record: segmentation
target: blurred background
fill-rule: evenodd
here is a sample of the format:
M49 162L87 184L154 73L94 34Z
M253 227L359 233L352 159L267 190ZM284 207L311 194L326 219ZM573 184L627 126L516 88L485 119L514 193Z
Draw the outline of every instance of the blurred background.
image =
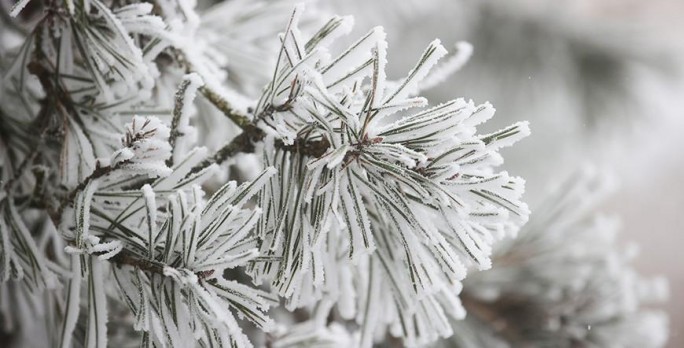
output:
M506 170L527 180L526 198L533 209L550 187L581 167L592 164L612 174L619 186L602 206L601 211L620 218L622 226L618 239L622 245L637 244L640 252L633 264L645 276L664 275L670 282L670 298L664 308L670 315L670 347L684 347L684 299L679 295L684 293L684 203L684 29L684 2L677 0L634 1L630 0L530 0L492 1L443 0L397 2L390 0L370 1L357 0L341 2L327 1L336 13L354 15L358 33L382 24L388 33L390 66L398 78L411 67L424 47L435 38L440 38L447 49L463 39L475 47L468 64L437 88L427 91L432 104L457 97L471 98L477 102L491 101L498 113L487 125L491 131L518 120L530 120L533 135L504 152Z

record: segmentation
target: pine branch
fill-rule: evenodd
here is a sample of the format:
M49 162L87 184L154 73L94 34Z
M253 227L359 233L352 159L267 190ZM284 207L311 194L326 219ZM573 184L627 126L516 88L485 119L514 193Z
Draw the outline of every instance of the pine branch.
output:
M199 89L202 95L226 116L238 126L244 130L250 127L251 123L250 119L233 108L231 104L217 93L207 86L204 86Z
M266 134L255 125L257 121L277 111L284 111L288 109L293 101L292 96L284 105L277 107L272 106L261 112L253 121L246 115L235 109L232 104L211 88L205 85L198 89L205 98L244 132L237 136L230 142L215 152L215 154L194 167L189 174L196 173L212 164L220 164L239 153L253 153L255 148L254 143L262 141ZM289 152L294 152L313 157L321 157L331 145L327 139L309 141L298 137L292 145L285 145L280 139L275 142L276 147ZM192 65L186 58L182 51L175 49L174 54L179 65L185 68L186 74L195 73ZM181 106L177 103L174 109L174 114L171 137L169 141L173 147L176 137L178 136L175 125L179 116ZM185 81L179 88L176 98L177 101L187 86Z
M47 176L56 187L55 209L46 208L57 228L43 233L56 242L55 250L66 249L71 259L54 266L60 277L70 271L66 305L57 322L64 322L60 335L65 346L81 332L82 308L88 308L84 346L106 346L108 302L104 295L105 278L113 273L122 302L132 311L135 330L142 331L148 345L250 347L250 339L238 319L247 318L267 333L274 326L266 311L281 297L295 316L315 307L312 317L324 327L302 325L292 337L274 336L273 346L288 342L337 342L336 346L372 346L374 337L398 327L386 344L423 345L450 334L446 314L461 312L457 286L470 266L488 267L491 244L505 233L516 230L527 217L520 180L492 170L500 161L497 151L527 134L525 124L480 137L475 127L493 115L491 106L456 100L429 109L427 99L417 96L423 79L446 52L437 40L430 44L414 68L400 81L387 81L385 70L387 45L383 29L377 27L337 54L332 41L351 30L351 18L335 16L307 41L298 28L302 7L297 6L283 35L274 73L260 95L254 95L254 111L246 111L223 92L223 69L244 69L214 46L202 14L185 5L90 0L53 5L62 22L44 21L62 31L56 37L44 24L23 51L34 52L28 70L37 77L46 95L30 112L33 121L60 135L61 152L25 161L16 177L25 175L30 164L62 165L60 175ZM264 170L249 183L228 182L210 195L202 188L223 163L241 153L258 152ZM215 121L193 113L193 101L198 91L242 132L210 155L215 140L204 133ZM5 216L0 216L0 240L34 241L32 217L17 208L18 192L7 200ZM187 73L177 87L170 125L163 118L140 116L139 109L165 107L165 97L174 95L167 82L178 77L164 69L159 54L169 46L174 63ZM28 253L16 242L0 265L20 265L29 277L44 266L23 260L25 254L42 261L42 250L32 246ZM355 319L361 335L346 332L338 343L335 323ZM226 271L245 266L251 280L228 278ZM249 5L247 30L260 27ZM120 138L119 116L133 116ZM271 285L272 294L261 291L249 281ZM34 189L34 195L49 196L53 190ZM18 152L20 157L32 151L27 144ZM116 267L104 273L103 260ZM8 266L0 274L9 279L12 269ZM250 42L237 41L248 54ZM245 94L256 87L245 83Z
M295 139L294 144L289 145L285 145L280 139L275 142L275 146L281 150L299 154L302 155L311 157L318 158L322 156L327 152L330 147L330 142L325 138L318 140L309 140L301 138Z
M266 134L261 129L251 124L249 124L244 127L244 131L230 142L215 152L213 156L203 161L192 169L190 174L198 172L212 164L220 164L239 153L254 153L256 143L264 140ZM311 157L321 157L330 148L330 143L327 139L315 140L309 140L301 138L297 138L293 144L289 145L284 144L281 140L277 140L274 144L278 149Z
M239 153L253 153L255 149L254 143L257 142L262 141L265 136L264 132L255 126L251 125L245 127L243 132L237 136L230 142L215 152L214 155L206 159L192 169L189 174L196 173L213 164L220 164Z
M157 261L144 258L140 257L134 253L126 249L122 249L119 253L108 259L111 262L120 266L125 265L132 266L143 271L152 273L162 275L164 274L164 270L165 264ZM103 253L93 253L96 255L99 255Z
M179 125L182 117L182 109L183 111L185 101L184 98L186 91L191 83L191 80L183 80L177 91L175 95L175 103L173 111L173 116L171 124L171 129L170 136L168 140L171 148L175 148L177 138L183 135L179 129ZM170 157L167 161L167 165L173 165L173 157Z
M164 269L169 266L161 262L144 258L126 249L123 249L112 257L108 259L108 261L117 265L122 266L126 265L128 266L132 266L142 271L165 276ZM194 273L200 279L205 279L214 273L211 271L202 271ZM96 255L100 255L105 253L101 252L92 254Z

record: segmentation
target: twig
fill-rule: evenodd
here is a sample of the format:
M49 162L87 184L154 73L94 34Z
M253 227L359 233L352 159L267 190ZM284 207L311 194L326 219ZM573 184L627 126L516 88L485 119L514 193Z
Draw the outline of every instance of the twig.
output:
M143 271L150 272L158 274L164 274L164 267L166 266L164 263L137 256L136 254L126 249L122 249L122 250L112 257L107 260L119 265L127 265L132 266L139 269ZM99 253L93 253L96 255Z
M233 108L231 104L216 92L205 85L199 89L203 96L226 116L242 129L245 129L253 123L248 116L244 115ZM186 74L196 72L192 64L186 58L184 53L179 49L175 49L173 50L177 63L184 68Z
M120 266L126 265L128 266L132 266L142 271L161 275L165 276L164 269L168 266L161 262L141 257L134 253L126 249L123 249L112 257L108 259L108 261ZM213 271L201 271L194 274L200 279L205 279L213 274ZM104 252L100 253L92 253L95 255L104 254Z
M198 172L214 163L219 164L223 163L227 159L239 153L253 153L255 148L254 143L263 140L265 133L255 126L251 125L244 129L243 133L237 136L230 142L215 152L213 156L204 160L192 169L189 174Z
M184 80L178 88L175 95L175 100L173 112L173 118L172 118L170 135L168 141L172 149L175 149L176 143L177 138L183 134L179 130L180 123L182 116L182 111L185 102L184 97L185 93L191 82L190 80ZM172 167L173 165L173 154L166 162L167 166Z
M270 105L252 121L249 117L234 109L230 103L217 93L205 85L198 89L206 99L232 121L243 130L243 132L221 148L211 157L203 161L192 169L189 174L195 173L205 168L214 163L221 164L227 159L239 153L253 153L255 148L254 143L264 140L266 134L256 126L256 121L268 114L278 111L283 111L288 110L291 106L291 102L295 99L292 94L284 105L274 106ZM275 146L285 151L296 152L307 156L318 157L322 156L330 146L328 139L316 140L310 140L299 138L291 145L286 145L280 141L276 141ZM176 49L174 51L177 62L184 68L186 73L194 72L192 64L188 62L182 51ZM175 138L174 132L172 131L171 137ZM174 121L175 119L176 110L174 110ZM172 129L176 128L172 124Z
M303 155L317 158L322 156L326 153L330 146L330 142L325 138L318 140L309 140L300 138L296 138L293 145L286 145L279 140L275 142L275 147L285 151L294 152Z
M200 91L205 98L209 101L226 116L238 126L244 130L252 124L250 118L242 114L234 109L229 102L222 97L217 93L206 86L200 87Z
M227 159L239 153L253 153L255 149L255 143L263 140L266 134L260 129L252 124L244 128L244 132L237 136L230 142L215 152L213 156L203 161L191 170L190 174L195 173L207 167L212 164L221 164ZM282 141L277 140L274 145L278 149L303 155L313 157L320 157L326 153L330 146L328 139L312 140L297 138L294 143L290 145L285 145Z

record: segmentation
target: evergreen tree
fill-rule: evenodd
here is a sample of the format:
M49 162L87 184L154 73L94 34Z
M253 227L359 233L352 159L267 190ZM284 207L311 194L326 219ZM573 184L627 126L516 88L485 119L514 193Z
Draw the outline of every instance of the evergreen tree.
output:
M450 55L438 39L428 44L413 67L400 80L387 78L387 41L382 26L350 39L352 17L329 16L321 22L321 12L285 1L231 0L203 8L192 1L20 0L3 13L0 112L0 321L4 340L13 346L88 347L122 346L175 347L426 346L440 343L467 346L498 344L604 345L618 330L629 330L646 345L663 345L665 317L639 308L652 294L663 294L664 285L641 280L630 270L623 253L612 251L611 227L594 222L579 226L575 184L542 208L547 212L519 233L531 214L522 199L525 181L497 168L504 162L499 151L530 134L526 121L487 134L477 129L495 115L493 105L458 99L431 106L420 92L437 85L463 65L472 48L464 42ZM594 233L606 238L586 251L567 242L591 245ZM627 291L617 299L610 296L611 285ZM501 330L498 317L516 323ZM580 301L601 302L587 310Z

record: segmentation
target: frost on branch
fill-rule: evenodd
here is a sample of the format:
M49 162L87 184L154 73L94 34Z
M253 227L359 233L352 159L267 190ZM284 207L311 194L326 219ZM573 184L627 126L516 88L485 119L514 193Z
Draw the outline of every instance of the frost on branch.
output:
M197 14L194 1L163 0L130 4L89 0L53 2L3 73L1 141L3 194L0 198L0 225L2 293L17 294L46 310L40 321L47 345L60 347L122 345L175 347L250 346L265 336L273 346L325 345L366 347L390 335L408 346L424 345L451 334L451 319L465 316L458 295L468 268L489 268L492 244L515 233L529 213L521 199L523 180L494 169L503 162L498 150L529 134L526 122L489 134L478 134L477 127L494 115L492 106L459 99L431 107L418 93L459 68L468 53L466 49L450 58L438 40L432 41L406 76L394 81L385 75L387 45L383 28L377 27L339 51L336 39L352 30L352 18L333 16L313 35L304 35L301 6L294 12L284 33L270 40L277 43L273 75L248 62L269 44L247 34L266 22L271 31L274 13L288 1L270 7L264 2L234 1ZM247 183L226 182L231 173L224 167L240 153L254 153L262 169ZM275 323L265 312L282 299L288 318L304 313L313 317ZM235 124L235 129L216 128L215 116ZM250 95L256 82L267 79L263 93ZM250 68L259 69L262 75L249 77ZM226 144L214 151L217 139Z
M67 72L86 75L90 81L82 81L95 85L100 92L103 100L109 102L122 98L135 98L135 94L146 90L148 94L153 85L155 77L143 52L130 36L131 33L141 33L159 35L164 32L164 24L159 18L150 15L153 6L146 4L132 4L113 11L101 0L87 0L76 5L70 10L75 14L62 24L60 41L57 49L66 51L67 58L77 55L84 60L86 72L67 60L58 63L63 64ZM106 30L91 30L96 25L106 28Z
M493 269L471 275L464 283L462 298L468 313L466 320L454 323L455 334L447 346L470 347L493 346L492 342L499 342L500 346L534 346L663 347L667 338L667 318L664 313L651 307L667 298L667 285L663 278L646 278L638 274L630 264L636 252L635 247L621 248L616 246L617 221L592 212L608 190L606 179L591 171L585 171L572 177L542 204L516 240L505 243L494 255L496 265ZM492 328L486 328L492 323L498 323Z
M523 180L492 169L503 162L497 150L529 134L526 123L519 123L492 134L478 135L475 127L491 118L495 110L488 104L479 105L459 99L429 108L424 98L415 96L420 82L447 52L437 40L431 43L406 77L396 82L386 80L386 45L383 28L375 28L340 53L334 53L328 48L331 40L349 31L348 19L335 17L307 40L297 26L301 8L297 8L281 38L283 43L274 77L259 100L255 113L259 125L272 139L266 141L262 151L265 164L276 167L279 173L263 190L259 200L265 217L257 227L262 253L273 256L276 260L253 265L249 272L259 281L269 281L288 302L288 309L304 306L326 298L345 303L338 310L361 325L362 345L369 346L378 333L388 329L392 335L404 338L407 345L423 344L451 334L448 315L463 316L457 295L468 267L489 268L492 243L512 234L527 220L528 208L519 200L523 189ZM271 152L273 146L286 150ZM375 296L392 293L382 299Z
M147 173L152 176L166 176L171 173L171 169L166 166L165 162L171 155L171 147L168 141L170 133L169 128L165 125L156 117L144 118L137 116L133 116L131 123L125 124L126 132L121 141L123 147L112 155L110 161L113 166L143 173Z
M66 1L66 7L48 11L27 36L25 44L11 55L12 61L3 72L0 97L11 111L7 117L17 123L10 136L21 138L25 131L34 132L24 136L42 141L39 145L48 145L46 152L58 151L60 184L72 188L92 173L96 165L96 159L109 155L118 145L118 133L121 128L117 112L126 112L150 98L159 73L152 61L156 58L167 34L162 19L151 14L152 4L132 4L111 9L108 3L97 0L79 2ZM150 43L141 48L141 40Z
M168 128L157 119L136 117L127 125L122 149L113 154L111 164L89 182L79 194L73 209L66 209L63 229L71 231L69 252L82 257L72 258L72 269L88 274L88 289L104 286L102 260L110 260L117 264L111 268L122 299L134 314L133 327L144 332L144 340L177 347L192 346L197 339L207 345L220 344L251 345L235 319L248 319L266 331L273 325L264 312L275 300L267 293L223 277L224 270L248 264L258 256L256 241L249 233L260 217L260 209L244 209L244 205L274 173L274 168L267 169L251 183L237 184L230 181L206 200L199 186L217 167L211 166L193 174L190 170L206 155L206 149L196 148L172 168L165 167L164 161L169 158ZM93 317L88 325L104 325L107 319L106 312L97 309L106 308L102 291L94 291L86 307ZM94 334L85 338L106 342L106 327L92 326L88 330ZM65 323L61 339L68 346L74 326ZM79 307L78 303L68 308L66 322L78 316ZM68 298L78 299L79 285L76 277L76 285L70 285ZM161 172L165 175L150 181L149 177L158 177Z

